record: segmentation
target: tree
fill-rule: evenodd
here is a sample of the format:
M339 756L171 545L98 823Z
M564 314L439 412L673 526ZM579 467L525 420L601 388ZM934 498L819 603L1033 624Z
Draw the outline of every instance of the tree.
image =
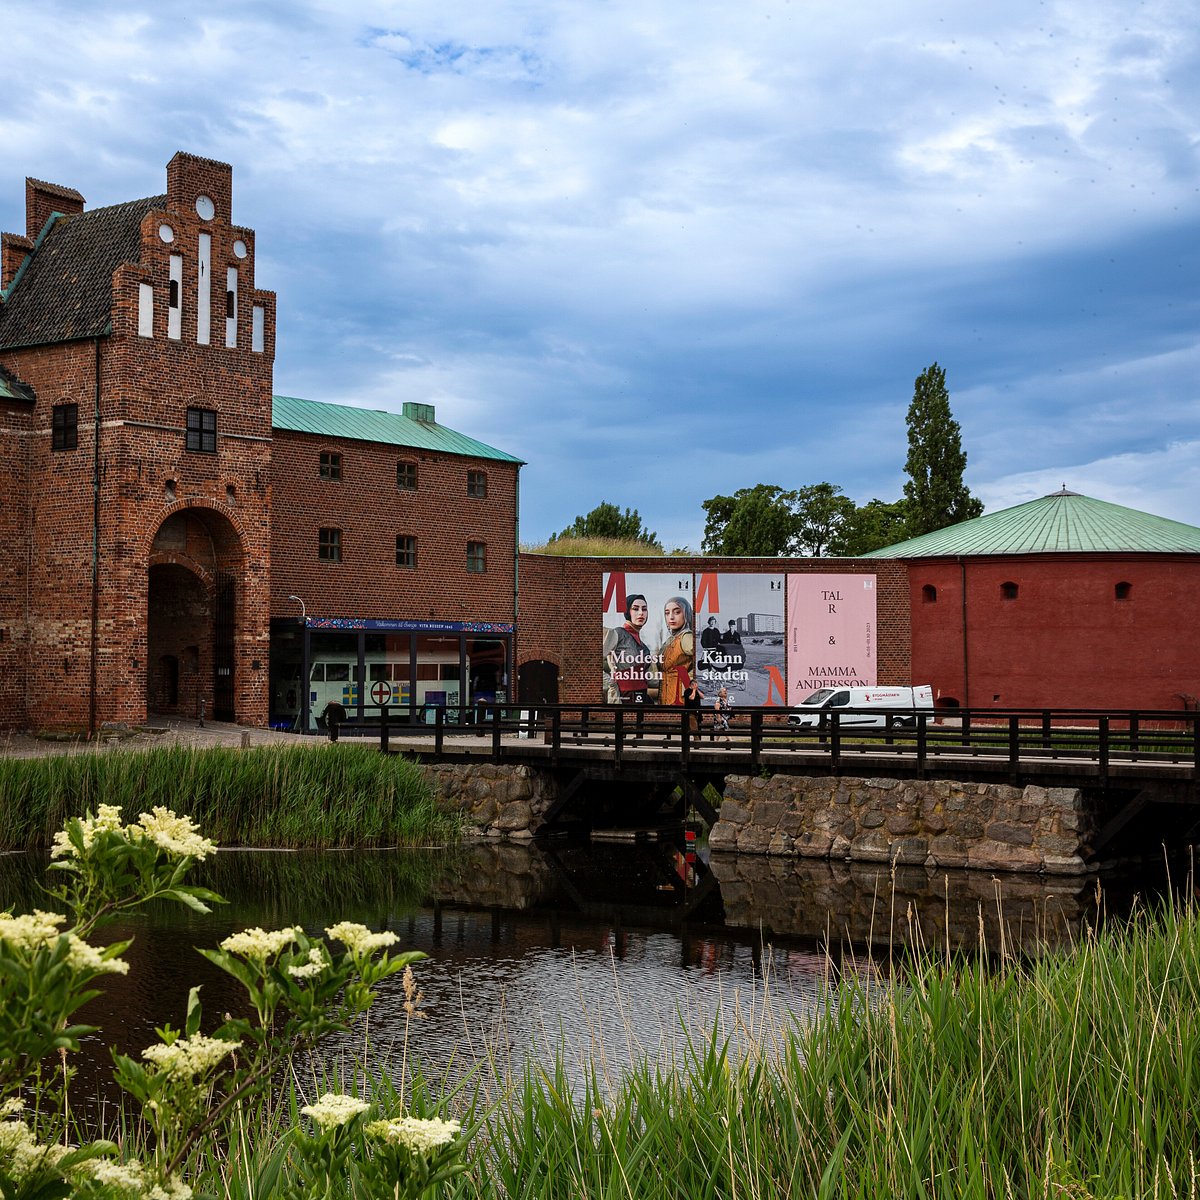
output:
M915 380L914 395L907 414L909 448L905 466L909 479L904 486L904 498L907 508L908 536L915 537L983 514L983 503L972 496L962 480L967 459L961 445L960 427L951 414L944 370L935 362Z
M616 505L606 502L602 502L586 515L576 517L573 523L559 533L551 535L549 542L567 539L603 538L607 539L640 541L662 550L662 546L656 534L644 527L637 509L626 508L623 514Z
M707 515L702 549L707 554L772 557L796 554L819 556L824 553L842 525L854 511L853 502L835 485L824 482L793 490L762 484L739 490L732 496L716 496L702 503Z
M830 551L832 542L836 540L847 521L851 519L856 509L854 502L843 494L839 486L824 482L813 485L806 485L794 493L793 509L797 523L791 544L794 552L819 558Z
M780 556L788 554L796 522L789 502L793 494L776 485L759 484L749 488L740 489L731 496L716 496L702 503L707 515L702 547L705 553L732 556Z
M841 557L855 557L903 541L908 537L906 503L902 500L889 503L876 498L864 505L856 508L853 514L843 524L828 548L830 554Z

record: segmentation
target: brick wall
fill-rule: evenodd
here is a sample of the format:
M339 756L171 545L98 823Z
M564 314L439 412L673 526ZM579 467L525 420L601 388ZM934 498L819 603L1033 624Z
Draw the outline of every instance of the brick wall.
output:
M25 725L25 696L24 685L27 657L26 608L29 579L29 456L32 404L19 402L0 403L0 452L6 471L4 499L0 506L0 726L12 727Z
M1200 692L1200 634L1189 618L1200 586L1200 557L1193 555L1053 555L971 559L965 565L949 560L915 560L910 564L914 670L934 686L935 695L971 707L1060 707L1176 710L1195 706ZM1016 584L1016 596L1005 597L1003 584ZM1116 596L1118 583L1130 585L1123 599Z
M302 597L309 616L330 617L513 621L518 469L514 463L416 450L412 448L277 430L273 446L272 615L283 617L299 616L292 594ZM340 529L342 562L321 561L317 555L321 528ZM396 536L416 537L416 569L396 565ZM467 571L467 541L486 543L486 572L478 575ZM395 469L401 460L417 463L417 489L398 489ZM334 481L319 478L321 452L340 454L341 479ZM467 471L485 471L488 495L480 499L467 495Z

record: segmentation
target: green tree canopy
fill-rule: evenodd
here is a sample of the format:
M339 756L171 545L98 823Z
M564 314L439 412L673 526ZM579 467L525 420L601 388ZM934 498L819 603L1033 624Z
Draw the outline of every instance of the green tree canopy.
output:
M775 485L760 484L737 491L733 496L716 496L704 502L706 522L702 547L705 553L718 555L776 557L791 554L820 555L826 552L831 539L854 511L854 503L835 485L824 482L789 491Z
M828 553L841 557L856 557L907 539L907 514L905 502L901 500L889 503L876 498L864 505L856 507L853 513L842 525L828 546Z
M831 552L831 545L839 536L847 521L851 520L856 510L854 502L843 494L839 486L824 482L802 487L794 493L793 510L797 521L793 540L793 551L808 556L819 557Z
M577 516L572 524L557 534L552 534L549 541L554 542L564 539L592 539L599 538L638 541L662 550L662 546L656 534L644 527L638 511L626 508L623 513L616 505L606 502L602 502L585 515Z
M915 380L914 395L907 414L908 450L905 469L909 477L903 488L907 512L907 536L914 537L981 515L983 511L982 502L972 496L962 479L967 457L961 446L960 426L953 418L945 382L945 371L935 362Z

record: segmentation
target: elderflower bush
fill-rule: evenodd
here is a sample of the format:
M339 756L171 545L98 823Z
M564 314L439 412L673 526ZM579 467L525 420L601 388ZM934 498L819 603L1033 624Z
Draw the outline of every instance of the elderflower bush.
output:
M460 1124L456 1121L405 1116L368 1121L373 1105L356 1097L329 1092L301 1110L315 1128L311 1135L301 1131L295 1142L298 1192L303 1195L319 1195L325 1181L346 1177L353 1171L361 1179L365 1196L424 1196L467 1168L461 1157Z
M115 1080L139 1107L147 1136L127 1138L123 1149L101 1139L70 1146L66 1128L73 1058L94 1029L71 1021L104 976L129 971L122 955L130 942L94 945L88 939L103 922L149 900L170 899L205 912L222 897L185 881L191 866L216 850L189 819L160 807L125 825L117 807L102 804L96 812L69 821L53 841L51 868L58 882L47 890L68 912L0 913L0 1195L7 1200L48 1200L65 1195L101 1199L191 1200L191 1180L202 1167L219 1171L237 1145L255 1137L271 1080L297 1053L312 1049L326 1034L344 1030L373 1004L377 985L402 972L406 1015L422 1016L410 965L420 952L391 953L398 938L348 921L329 927L323 940L298 927L241 930L201 954L243 986L253 1016L229 1017L205 1034L198 987L189 991L183 1029L158 1029L158 1041L136 1056L113 1054ZM418 1196L464 1169L458 1123L375 1111L377 1106L357 1097L329 1093L302 1109L304 1125L286 1134L277 1170L255 1195L317 1196L342 1192L351 1178L364 1180L371 1194Z

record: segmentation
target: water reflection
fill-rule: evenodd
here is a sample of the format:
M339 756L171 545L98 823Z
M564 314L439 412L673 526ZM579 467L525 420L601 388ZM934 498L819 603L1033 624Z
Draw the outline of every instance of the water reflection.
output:
M885 961L890 946L975 948L1036 954L1072 941L1097 917L1095 881L1009 877L733 855L689 855L684 844L480 843L452 852L271 853L228 850L198 868L194 878L230 900L208 917L171 905L107 929L111 938L133 936L129 975L106 978L106 992L79 1016L101 1027L92 1047L103 1066L109 1042L134 1055L154 1040L154 1026L183 1023L188 986L200 982L208 1026L240 1004L240 991L196 953L241 927L299 925L318 932L344 918L398 933L401 945L431 955L417 970L429 1017L418 1025L410 1056L435 1077L479 1068L484 1083L520 1070L530 1054L547 1063L561 1047L576 1066L589 1057L614 1077L631 1061L683 1054L682 1020L692 1029L761 1030L818 1012L831 974L866 971L873 956ZM369 1024L373 1063L396 1062L406 1033L400 985L395 979L384 987ZM45 857L10 854L0 858L0 906L46 906L38 890ZM361 1055L364 1033L360 1030L331 1044L333 1054ZM81 1087L103 1092L102 1080L81 1078Z

